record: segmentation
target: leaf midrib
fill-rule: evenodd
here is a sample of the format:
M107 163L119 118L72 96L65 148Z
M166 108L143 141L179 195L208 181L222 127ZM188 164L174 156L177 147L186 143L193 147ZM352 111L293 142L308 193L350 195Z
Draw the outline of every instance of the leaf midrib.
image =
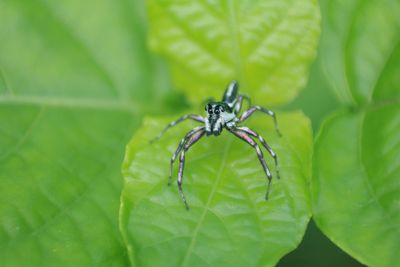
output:
M201 227L207 213L209 211L209 207L220 181L221 180L223 171L226 164L228 152L230 147L233 140L231 138L226 144L224 150L220 167L217 174L217 178L214 183L206 204L204 207L203 211L197 224L191 236L191 240L187 250L184 256L181 267L185 267L188 266L189 260L196 242L197 235Z
M68 97L64 98L60 97L34 96L28 96L4 95L0 97L0 105L5 104L17 105L36 106L40 106L62 108L93 109L98 110L119 111L136 114L145 112L149 109L148 106L142 104L131 100L123 101L119 100L115 100L90 98L78 98Z
M231 41L231 46L233 50L233 57L235 66L235 70L237 78L238 79L242 81L244 77L243 64L241 56L240 39L239 31L240 26L236 18L237 6L236 1L229 0L228 3L228 13L229 17L228 26L230 31Z

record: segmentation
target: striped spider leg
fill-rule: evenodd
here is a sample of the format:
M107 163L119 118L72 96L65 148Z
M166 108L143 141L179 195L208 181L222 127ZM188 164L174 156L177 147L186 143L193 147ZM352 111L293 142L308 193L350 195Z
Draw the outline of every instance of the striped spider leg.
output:
M256 153L265 173L267 177L267 189L265 197L266 200L268 200L270 189L272 177L271 173L266 163L263 153L257 143L250 137L249 133L240 128L232 127L234 128L228 128L229 131L236 136L247 143L255 149ZM250 132L253 132L250 130L249 128Z
M173 154L170 161L170 173L169 178L168 185L170 185L172 180L173 166L174 163L177 157L186 143L188 142L193 135L202 130L204 130L204 126L200 126L196 127L187 133L185 136L180 142L176 150Z
M191 147L194 144L204 136L213 136L218 137L225 128L237 137L241 139L254 148L260 162L267 177L267 191L265 197L268 200L272 176L266 162L262 151L259 146L253 138L257 138L263 146L273 158L275 162L276 172L277 178L280 178L279 172L278 157L264 139L256 132L247 127L236 125L243 122L258 110L272 117L274 121L275 131L281 136L278 126L276 116L274 112L260 106L252 106L250 98L243 94L238 94L239 86L237 81L232 81L225 90L221 101L208 100L204 108L206 112L206 117L192 114L185 115L167 125L158 136L153 139L151 143L157 140L170 128L187 119L190 119L202 123L203 126L196 127L187 133L180 142L176 150L171 157L170 164L169 185L171 184L173 168L174 163L179 155L179 168L177 182L180 195L185 205L186 209L190 209L182 189L182 185L185 162L185 154ZM248 102L248 109L239 116L244 99Z
M249 108L251 105L251 98L249 96L245 95L239 95L237 98L237 102L235 104L234 110L235 114L238 114L240 111L242 107L243 101L244 100L246 100L248 104Z
M268 109L264 108L260 106L252 106L243 113L240 117L238 121L238 123L245 121L247 119L253 114L257 111L260 111L272 117L274 122L275 129L278 135L281 136L283 136L282 135L278 127L278 125L275 113L272 111Z
M185 161L185 154L193 144L194 144L204 136L205 132L205 127L200 127L202 128L198 130L193 133L188 139L183 146L179 159L179 169L177 183L180 195L184 203L187 210L189 210L189 206L187 202L184 194L182 188L183 173L184 169Z
M258 139L264 147L269 153L274 160L277 178L278 179L280 179L279 166L278 158L277 155L268 144L263 137L253 130L247 127L243 126L240 126L235 128L246 133Z
M181 122L187 119L191 119L198 122L204 123L205 121L203 117L199 115L191 114L186 114L178 119L169 123L160 133L158 133L160 134L150 141L150 143L152 143L156 141L162 137L162 136L167 130Z
M173 170L173 165L179 153L181 153L179 160L180 161L177 181L179 192L183 201L185 205L186 209L189 209L185 196L182 189L183 172L185 160L185 152L196 142L204 135L205 131L205 126L198 126L193 129L186 134L179 144L176 150L173 154L170 161L170 173L168 181L168 185L172 184L171 183ZM158 140L167 130L181 122L187 119L191 119L198 122L204 123L205 121L203 117L199 115L191 114L187 114L172 122L167 125L160 133L160 134L150 141L150 144Z

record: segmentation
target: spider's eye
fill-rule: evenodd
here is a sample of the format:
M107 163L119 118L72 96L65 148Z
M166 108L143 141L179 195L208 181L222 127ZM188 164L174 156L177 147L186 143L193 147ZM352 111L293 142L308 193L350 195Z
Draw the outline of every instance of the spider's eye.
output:
M206 110L209 114L210 113L212 112L212 108L210 104L207 104L205 107L205 112Z
M214 112L216 112L214 113L218 115L220 112L220 111L217 107Z

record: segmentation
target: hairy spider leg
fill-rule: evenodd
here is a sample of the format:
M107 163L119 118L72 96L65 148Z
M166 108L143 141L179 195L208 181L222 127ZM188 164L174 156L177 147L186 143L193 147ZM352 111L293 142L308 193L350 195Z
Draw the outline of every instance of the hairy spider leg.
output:
M249 118L255 111L260 111L272 117L274 121L274 123L275 129L279 136L283 136L282 135L278 127L278 125L275 113L272 111L268 109L264 108L260 106L252 106L241 115L239 119L239 122L242 122Z
M206 127L202 126L198 126L187 133L183 139L181 140L176 150L173 154L170 161L170 173L168 183L169 186L171 184L173 169L173 165L178 155L187 141L197 132L202 130Z
M266 200L268 200L270 189L271 184L272 176L268 167L266 163L262 152L257 143L246 133L238 129L234 128L230 129L228 129L229 131L239 138L247 143L254 148L257 154L259 160L262 166L267 177L267 189L265 197Z
M275 164L277 178L280 179L279 166L278 159L277 155L268 144L263 137L253 130L247 127L243 126L241 127L236 127L236 129L240 130L255 137L259 139L259 140L272 157L273 157Z
M202 137L203 137L205 133L205 132L204 128L191 136L190 138L184 146L184 147L180 155L179 162L180 160L177 182L179 192L187 210L189 210L189 206L187 202L184 194L182 188L182 183L183 175L185 160L185 152L188 151L191 146L195 143Z
M249 96L245 95L239 95L236 103L235 106L234 110L235 114L238 114L240 111L242 107L243 102L244 98L248 103L249 108L251 105L251 98Z
M191 114L187 114L174 121L171 122L160 132L161 133L149 142L152 143L156 141L161 138L162 135L170 128L187 119L191 119L198 122L204 123L205 121L203 117L199 115Z

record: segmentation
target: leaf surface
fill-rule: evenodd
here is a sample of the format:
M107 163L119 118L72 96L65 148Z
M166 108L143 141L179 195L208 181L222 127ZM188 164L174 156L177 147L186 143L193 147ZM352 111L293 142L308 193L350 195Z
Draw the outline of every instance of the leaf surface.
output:
M118 211L121 186L120 166L123 156L123 149L132 133L138 126L150 100L156 103L165 90L162 71L146 49L145 25L143 21L143 7L139 2L119 1L38 1L5 0L0 2L0 239L1 266L9 267L20 266L128 266L128 260L118 229Z
M321 51L326 51L340 40L345 40L345 45L321 55L333 60L323 64L330 77L342 103L353 103L354 107L350 110L338 112L324 122L316 140L313 164L314 168L312 186L312 198L314 219L321 230L337 245L361 262L369 266L396 266L400 260L398 253L400 241L399 225L400 181L399 171L400 167L400 85L398 78L400 74L399 63L399 44L400 36L398 11L400 7L400 1L342 1L338 6L331 1L324 1L324 11L327 15L324 23L325 35ZM345 73L340 68L344 67Z
M262 104L274 105L285 103L295 97L300 89L305 85L309 65L314 57L319 33L319 7L317 1L310 0L228 1L219 1L215 2L203 1L190 2L184 1L160 1L150 0L148 4L150 22L150 44L153 49L166 57L169 61L176 86L187 93L190 99L198 103L211 96L220 99L220 93L231 80L239 80L245 91Z
M119 203L118 198L121 186L118 168L122 159L123 143L139 123L138 117L128 113L97 110L70 109L42 106L26 106L10 104L2 104L0 108L0 120L3 125L0 129L0 255L3 266L127 266L127 260L124 248L119 237L117 219Z
M127 148L123 168L123 173L125 181L120 212L120 225L132 264L138 266L274 266L281 257L296 247L303 236L310 214L308 187L311 166L312 134L309 120L301 113L278 113L278 119L283 135L282 139L277 136L271 120L260 114L257 120L254 117L248 125L260 133L279 156L281 171L281 180L276 180L274 164L267 152L263 152L274 176L270 198L267 202L264 197L266 192L266 178L253 148L225 131L218 137L204 137L187 152L183 184L183 188L191 208L187 212L179 195L175 181L171 186L167 186L170 158L181 138L194 124L181 125L171 129L162 139L151 145L147 142L165 126L169 119L146 119L143 126L132 139ZM179 162L175 164L173 179L175 179Z
M315 146L314 173L313 189L314 217L319 227L339 246L360 261L369 266L395 266L400 260L398 253L400 244L400 234L398 226L400 222L399 210L400 192L399 172L400 166L400 140L399 136L400 126L400 111L399 104L382 107L363 114L337 114L323 125ZM380 244L374 247L369 244Z
M400 1L396 0L372 1L357 0L353 1L339 0L341 1L325 0L321 2L323 31L321 41L321 56L328 79L341 102L349 104L368 104L372 99L375 88L380 86L384 83L393 85L399 84L400 70L399 66L400 42ZM397 68L392 67L397 63Z

